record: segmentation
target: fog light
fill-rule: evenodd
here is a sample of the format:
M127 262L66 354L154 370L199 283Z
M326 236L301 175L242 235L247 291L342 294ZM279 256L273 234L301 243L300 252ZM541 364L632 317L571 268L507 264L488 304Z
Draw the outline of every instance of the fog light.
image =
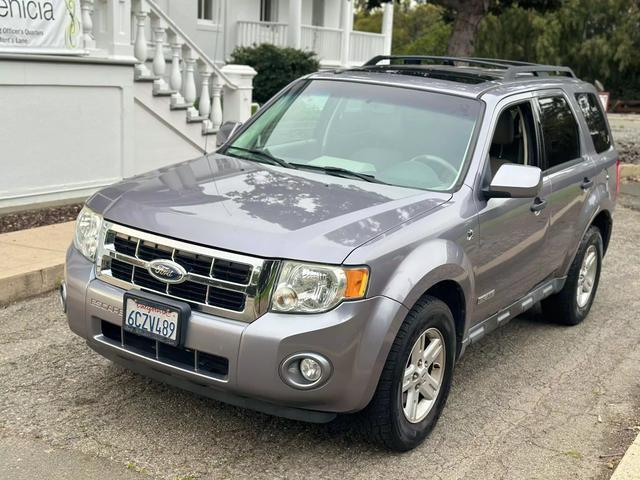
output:
M301 360L300 365L300 370L302 374L305 379L311 382L315 382L321 377L322 373L322 368L319 363L315 360L308 357Z
M289 386L298 389L310 389L317 388L326 383L330 378L333 372L333 368L330 362L327 358L320 354L312 352L299 352L288 357L280 364L279 371L281 379Z

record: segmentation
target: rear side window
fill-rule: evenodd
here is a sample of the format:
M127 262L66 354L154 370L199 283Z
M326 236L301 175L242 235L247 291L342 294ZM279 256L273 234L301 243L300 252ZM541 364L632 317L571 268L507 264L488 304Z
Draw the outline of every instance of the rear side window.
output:
M576 93L576 99L588 126L591 137L597 153L600 153L609 149L612 145L611 138L600 103L595 94L589 93Z
M552 96L538 99L540 110L540 116L543 138L545 158L545 169L549 169L561 164L578 158L580 154L578 126L566 99L562 96Z

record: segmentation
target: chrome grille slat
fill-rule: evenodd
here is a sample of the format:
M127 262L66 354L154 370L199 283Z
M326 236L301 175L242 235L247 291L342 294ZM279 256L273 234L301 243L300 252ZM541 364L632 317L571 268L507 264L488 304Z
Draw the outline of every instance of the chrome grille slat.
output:
M268 296L264 290L270 287L277 268L277 262L218 250L151 234L108 222L104 222L97 258L97 278L124 289L139 288L189 302L194 309L232 319L250 322L259 317L266 309ZM156 280L146 270L151 260L160 259L170 259L180 264L188 271L184 282L172 285ZM128 276L128 268L132 268L130 278L121 278L123 273ZM225 278L215 278L223 270ZM214 267L219 259L222 270ZM242 280L242 284L228 279ZM201 274L208 268L208 275Z

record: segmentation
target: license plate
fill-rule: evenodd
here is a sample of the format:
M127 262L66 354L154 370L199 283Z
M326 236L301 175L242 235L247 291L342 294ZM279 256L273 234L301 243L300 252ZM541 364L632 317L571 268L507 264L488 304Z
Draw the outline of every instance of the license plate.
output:
M182 309L178 306L171 305L127 293L124 298L123 327L125 330L172 345L177 345L180 341L180 326Z

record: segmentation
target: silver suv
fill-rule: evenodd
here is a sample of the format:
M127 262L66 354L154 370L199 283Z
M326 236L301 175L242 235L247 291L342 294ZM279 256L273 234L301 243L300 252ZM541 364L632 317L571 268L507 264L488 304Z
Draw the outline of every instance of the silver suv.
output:
M221 144L214 154L127 179L93 194L78 217L74 245L68 249L63 295L70 327L101 355L144 375L229 403L299 420L327 423L340 414L357 412L367 433L395 451L414 448L427 436L441 413L450 388L455 363L467 346L541 301L545 316L568 326L584 321L591 307L612 228L612 214L618 190L618 158L595 88L577 78L569 68L483 59L443 57L376 57L360 68L315 73L291 83L244 125L226 123L217 136Z

